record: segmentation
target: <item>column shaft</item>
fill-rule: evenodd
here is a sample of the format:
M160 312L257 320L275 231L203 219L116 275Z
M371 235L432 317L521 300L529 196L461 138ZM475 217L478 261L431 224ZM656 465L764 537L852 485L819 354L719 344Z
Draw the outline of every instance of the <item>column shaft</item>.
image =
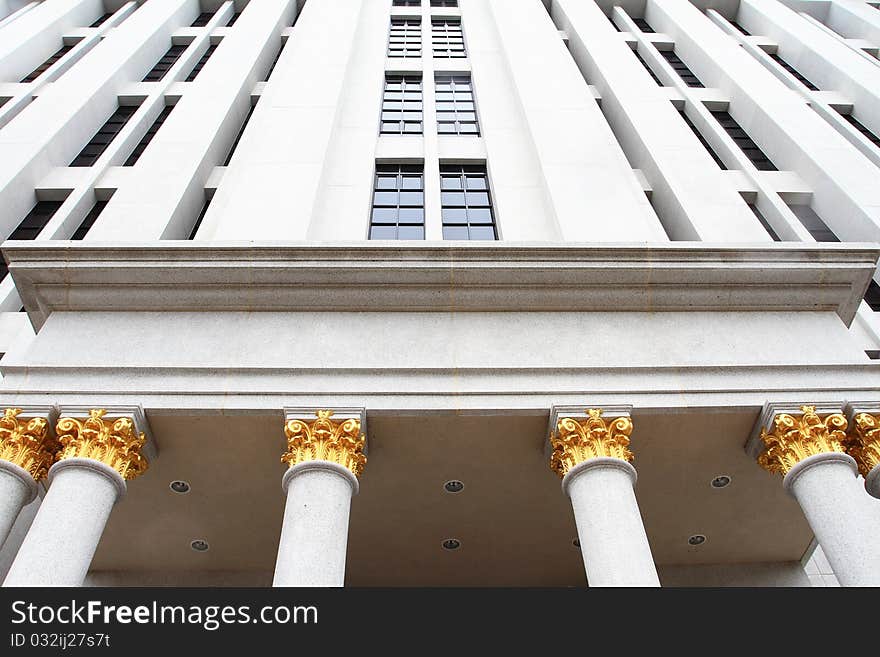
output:
M286 473L283 482L287 497L273 586L298 586L341 587L344 583L346 552L351 497L356 490L357 480L347 469L334 463L322 461L311 461L294 466Z
M31 527L7 575L4 586L80 586L84 580L112 508L125 489L124 479L111 468L92 459L70 458L56 464L50 471L50 486Z
M798 501L819 543L822 547L840 583L845 586L880 586L880 506L866 494L856 476L857 472L855 461L849 456L838 453L816 454L803 460L791 469L784 481L786 487Z
M659 586L659 581L633 488L635 469L622 459L601 457L589 460L572 469L563 484L572 502L588 582L591 587L612 586Z

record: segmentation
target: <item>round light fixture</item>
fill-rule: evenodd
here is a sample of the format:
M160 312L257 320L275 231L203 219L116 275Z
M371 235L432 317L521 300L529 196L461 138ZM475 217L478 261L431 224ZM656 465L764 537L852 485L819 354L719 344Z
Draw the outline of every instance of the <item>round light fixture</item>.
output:
M706 542L707 539L705 535L700 534L696 534L688 537L688 544L692 546L697 546L701 545Z
M208 551L209 547L208 542L202 539L197 539L190 542L191 549L197 552L204 552Z
M442 542L442 547L446 550L450 551L459 549L461 546L461 542L457 539L453 538L449 538Z
M457 493L464 489L464 483L459 480L448 480L444 485L444 489L449 493Z
M181 480L174 480L169 484L169 488L174 492L178 494L185 494L190 492L190 485L188 482Z
M712 479L711 484L712 488L719 489L724 488L730 485L731 481L731 477L727 475L719 475Z

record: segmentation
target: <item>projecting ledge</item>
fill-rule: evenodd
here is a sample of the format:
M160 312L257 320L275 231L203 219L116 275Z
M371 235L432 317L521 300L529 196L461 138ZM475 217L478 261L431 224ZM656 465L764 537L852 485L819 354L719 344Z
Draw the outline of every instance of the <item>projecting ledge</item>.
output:
M836 311L847 324L851 321L880 258L880 244L828 244L714 245L705 243L617 244L474 243L196 243L190 241L149 243L25 242L8 241L1 245L17 288L35 326L39 327L52 311L259 310L484 311L672 311L717 310Z

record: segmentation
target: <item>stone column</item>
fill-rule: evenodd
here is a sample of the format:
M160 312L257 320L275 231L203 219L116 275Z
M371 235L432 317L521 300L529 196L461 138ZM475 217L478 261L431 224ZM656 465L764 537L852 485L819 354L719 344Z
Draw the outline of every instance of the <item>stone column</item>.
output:
M588 583L591 587L612 586L659 586L659 580L633 488L637 473L630 462L634 456L628 447L633 425L628 413L619 413L609 422L602 418L602 409L589 409L583 418L572 417L560 409L553 409L557 419L555 433L550 436L551 451L550 466L562 479L563 490L571 499Z
M140 453L146 441L144 432L138 432L132 417L105 418L107 411L103 409L92 409L88 418L61 417L55 428L61 447L57 461L48 471L49 488L30 529L7 575L4 586L78 586L82 584L113 506L126 492L126 482L145 472L148 466L147 459Z
M865 480L865 488L870 495L876 498L880 498L880 403L875 402L870 404L850 404L851 422L851 432L847 439L847 451L855 460L860 472Z
M782 474L784 488L796 498L841 584L847 586L880 586L880 514L874 508L875 502L867 495L857 479L858 471L856 461L845 451L847 420L840 412L817 412L815 406L805 405L800 407L800 413L784 412L777 408L765 413L765 425L761 429L760 438L766 448L758 457L758 463L769 472Z
M45 477L54 459L57 444L49 434L49 409L29 409L21 418L22 408L6 408L0 422L0 548L3 545L22 508L34 500L38 493L38 481Z
M366 438L362 431L363 409L353 412L338 412L337 421L332 420L333 410L319 410L310 418L294 411L287 411L285 429L289 448L281 460L290 466L282 480L282 486L287 498L274 578L273 586L343 587L351 497L358 492L358 478L366 462L365 450Z

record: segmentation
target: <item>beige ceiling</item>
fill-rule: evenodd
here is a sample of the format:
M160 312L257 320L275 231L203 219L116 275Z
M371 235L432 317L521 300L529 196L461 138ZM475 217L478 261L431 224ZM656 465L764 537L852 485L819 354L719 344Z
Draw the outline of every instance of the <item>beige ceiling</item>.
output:
M576 532L570 506L561 491L559 480L547 467L543 446L548 419L547 415L486 415L368 416L369 461L361 480L361 493L353 499L346 582L350 586L464 585L583 586L584 573L578 550L572 544ZM190 572L203 570L271 572L274 566L284 502L279 482L284 469L279 459L284 447L281 416L166 415L147 412L161 453L146 475L130 483L128 496L115 509L93 563L93 570ZM632 442L639 477L637 495L657 564L668 565L789 561L801 558L813 537L796 503L783 492L781 478L764 473L742 450L758 411L692 411L663 414L633 414L636 427ZM168 485L174 479L188 480L193 490L184 496L170 492ZM718 474L731 475L733 482L727 489L713 490L708 483ZM443 483L450 479L461 479L466 487L458 494L445 493ZM209 540L210 551L197 554L188 546L195 537ZM453 553L440 548L443 539L457 537L463 546ZM698 532L709 537L699 548L687 545L687 537Z

